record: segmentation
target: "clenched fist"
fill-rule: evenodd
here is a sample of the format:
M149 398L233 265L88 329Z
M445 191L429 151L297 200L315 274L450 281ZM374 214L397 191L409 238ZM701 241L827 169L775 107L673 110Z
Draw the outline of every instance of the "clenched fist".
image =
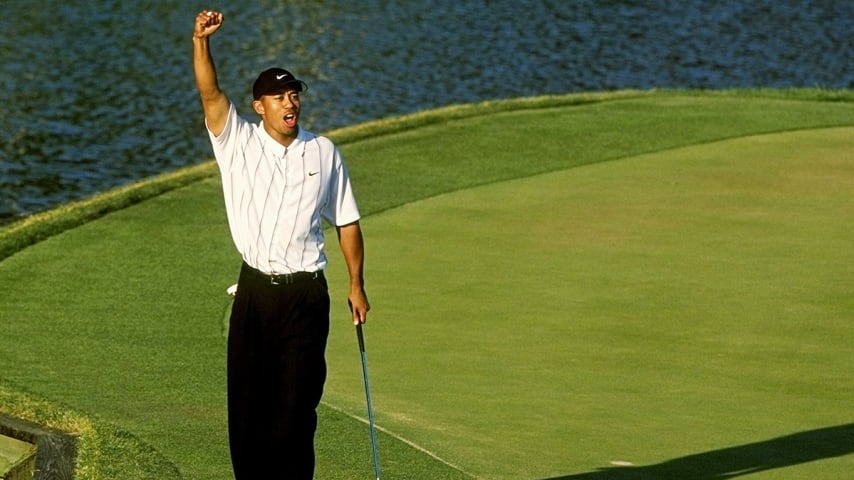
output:
M211 10L204 10L198 14L195 21L195 25L194 36L198 38L204 38L213 34L223 24L223 13Z

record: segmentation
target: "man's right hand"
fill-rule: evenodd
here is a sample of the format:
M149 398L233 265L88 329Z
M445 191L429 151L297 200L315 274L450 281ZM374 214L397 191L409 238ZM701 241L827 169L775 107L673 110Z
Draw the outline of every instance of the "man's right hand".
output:
M229 100L219 88L214 62L211 55L209 37L220 28L223 22L223 16L220 12L209 10L203 10L196 16L193 43L194 48L193 62L196 84L201 98L208 128L210 132L217 136L221 134L225 126L230 106Z
M213 34L223 24L223 13L211 10L204 10L196 16L194 35L197 38L205 38Z

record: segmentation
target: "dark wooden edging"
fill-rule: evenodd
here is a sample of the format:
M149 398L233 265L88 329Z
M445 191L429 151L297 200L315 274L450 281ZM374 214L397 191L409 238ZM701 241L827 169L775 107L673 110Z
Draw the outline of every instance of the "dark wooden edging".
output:
M21 440L36 445L36 451L34 480L73 480L75 463L77 452L77 438L72 434L43 426L24 420L0 414L0 434Z

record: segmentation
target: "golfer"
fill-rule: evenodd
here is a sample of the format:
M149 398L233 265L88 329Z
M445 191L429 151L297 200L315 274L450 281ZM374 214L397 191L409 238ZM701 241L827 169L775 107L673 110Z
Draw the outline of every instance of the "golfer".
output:
M301 93L308 87L283 68L264 70L253 84L253 108L260 117L258 125L239 117L235 106L219 88L209 39L223 24L223 13L205 10L195 18L193 63L196 80L215 157L220 170L230 233L243 261L230 321L228 344L228 401L229 441L236 480L279 479L312 479L315 463L313 442L317 423L316 413L326 377L325 350L329 328L329 296L323 271L327 263L321 217L335 226L350 278L349 297L354 324L363 324L370 308L363 286L363 240L359 222L360 216L342 156L331 140L300 129Z

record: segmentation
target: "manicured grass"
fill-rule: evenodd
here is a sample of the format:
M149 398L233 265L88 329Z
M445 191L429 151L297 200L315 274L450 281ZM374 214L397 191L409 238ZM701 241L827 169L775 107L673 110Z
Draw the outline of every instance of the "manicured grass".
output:
M472 115L442 122L427 123L415 129L346 143L344 150L352 171L363 212L369 214L439 194L481 185L651 152L749 135L789 130L852 124L851 102L807 102L803 99L757 98L747 94L678 95L652 92L645 94L618 94L614 98L581 96L586 102L575 106L539 104L537 109L521 110L485 106L490 115ZM455 108L449 108L448 115L454 119Z
M853 452L850 402L853 397L851 351L854 271L854 226L847 220L854 212L854 127L749 137L662 152L471 189L412 204L368 218L364 228L371 233L378 323L373 324L376 396L379 422L486 479L546 478L594 471L616 460L652 466L698 454L696 461L646 468L643 478L716 478L711 475L774 464L795 466L766 474L767 479L842 479L854 466L854 458L825 458ZM826 427L838 427L816 440L849 445L835 448L783 442L780 457L762 452L762 441ZM356 409L358 381L350 371L333 382L349 385L326 395L333 402ZM744 444L740 459L723 462L712 451ZM348 372L347 360L335 356L334 372ZM332 349L344 348L350 338L333 338ZM679 474L662 476L668 467Z
M141 441L131 433L99 420L93 420L56 401L50 402L39 399L0 383L0 410L10 415L31 420L66 432L76 437L76 463L75 478L79 480L98 479L142 479L159 480L180 478L175 466L149 445Z
M366 218L369 293L375 308L366 334L378 422L399 438L380 433L381 458L387 478L468 478L463 473L400 441L402 437L481 478L536 478L585 474L619 459L647 465L844 423L842 399L850 397L851 366L839 352L852 330L838 318L852 309L838 290L852 283L840 245L850 245L852 231L837 215L851 212L850 154L830 176L804 175L804 160L823 161L828 138L790 135L711 143L751 135L854 124L852 103L814 101L825 94L770 93L680 94L636 92L542 100L532 109L482 105L483 117L466 107L447 108L446 123L430 113L388 127L392 133L382 136L382 125L332 133L342 141ZM226 230L217 180L208 178L52 237L0 262L0 288L4 293L0 315L0 381L55 401L133 434L175 465L186 478L230 479L225 427L223 311L238 262ZM318 479L370 478L372 472L367 427L348 416L364 412L358 352L342 299L341 262L332 239L334 319L329 351L330 373L318 437ZM776 181L804 176L813 181L790 195L765 185L770 167ZM821 459L810 473L837 472L851 461ZM792 478L810 463L768 471L768 478ZM720 190L734 183L742 189L725 194L732 204L718 205ZM774 151L764 170L751 170L751 161ZM688 167L708 164L730 168L708 174ZM850 129L840 140L842 153L852 150ZM786 137L794 142L783 153L771 148ZM799 152L777 169L777 154ZM815 182L830 182L840 188L815 191Z

